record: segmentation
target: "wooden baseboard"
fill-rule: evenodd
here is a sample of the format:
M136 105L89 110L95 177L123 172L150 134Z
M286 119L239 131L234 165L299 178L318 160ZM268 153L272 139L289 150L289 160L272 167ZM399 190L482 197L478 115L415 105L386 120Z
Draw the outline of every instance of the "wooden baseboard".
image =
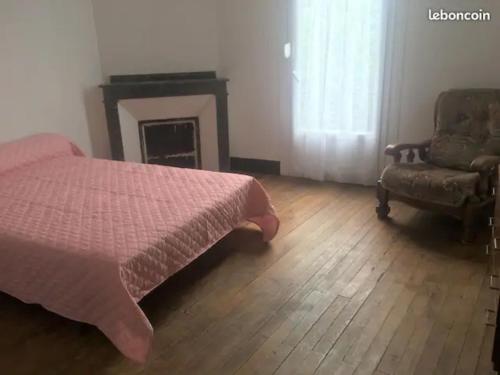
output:
M280 175L280 161L276 161L256 159L242 158L235 157L230 158L231 171L237 171L253 173L257 173L275 175Z

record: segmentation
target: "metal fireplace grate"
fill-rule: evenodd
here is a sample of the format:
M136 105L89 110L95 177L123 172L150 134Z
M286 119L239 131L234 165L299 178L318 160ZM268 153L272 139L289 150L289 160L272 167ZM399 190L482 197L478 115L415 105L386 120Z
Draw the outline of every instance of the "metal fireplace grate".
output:
M143 162L149 164L155 164L179 167L201 169L201 149L200 144L199 121L197 117L192 117L188 118L181 118L139 121L139 129L142 157Z

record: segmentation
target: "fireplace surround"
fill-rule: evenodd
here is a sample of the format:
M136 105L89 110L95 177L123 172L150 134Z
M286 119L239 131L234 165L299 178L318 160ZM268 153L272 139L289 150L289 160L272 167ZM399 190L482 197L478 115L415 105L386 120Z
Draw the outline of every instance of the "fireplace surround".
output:
M183 97L213 95L215 99L216 134L218 150L218 170L228 171L230 167L229 152L227 97L227 79L217 78L215 72L194 72L190 73L147 74L135 75L115 75L110 77L110 82L100 86L103 92L112 159L117 160L125 160L124 143L120 121L119 108L119 101L125 102L130 99L141 99ZM188 162L186 166L194 167ZM152 121L157 121L153 117ZM201 158L199 163L201 167Z

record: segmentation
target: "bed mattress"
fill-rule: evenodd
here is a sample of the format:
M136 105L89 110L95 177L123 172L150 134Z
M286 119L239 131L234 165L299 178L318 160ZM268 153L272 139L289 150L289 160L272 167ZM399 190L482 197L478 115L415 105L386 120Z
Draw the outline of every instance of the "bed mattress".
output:
M84 157L79 149L62 137L51 135L40 135L0 146L0 290L28 303L37 303L62 316L97 326L126 357L144 363L151 347L154 332L151 325L137 303L148 293L172 275L190 263L241 223L250 220L261 227L264 241L270 241L278 230L279 222L265 191L255 179L249 176L95 159Z

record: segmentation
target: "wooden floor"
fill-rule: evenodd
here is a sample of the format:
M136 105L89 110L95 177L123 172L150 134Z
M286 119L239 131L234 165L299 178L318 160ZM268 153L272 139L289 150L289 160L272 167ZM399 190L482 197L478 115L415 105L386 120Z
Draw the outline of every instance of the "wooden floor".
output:
M484 310L492 304L493 297L486 287L486 260L482 245L465 246L456 241L460 236L460 224L451 219L417 211L400 204L392 204L391 222L379 222L374 213L375 202L373 189L347 185L315 183L291 178L263 177L262 181L272 197L282 222L278 236L268 246L261 242L260 232L251 226L236 230L192 265L168 281L140 303L155 328L154 350L148 363L143 368L125 360L97 329L64 319L35 306L25 304L0 293L0 374L336 374L491 374L490 355L493 329L484 327Z

